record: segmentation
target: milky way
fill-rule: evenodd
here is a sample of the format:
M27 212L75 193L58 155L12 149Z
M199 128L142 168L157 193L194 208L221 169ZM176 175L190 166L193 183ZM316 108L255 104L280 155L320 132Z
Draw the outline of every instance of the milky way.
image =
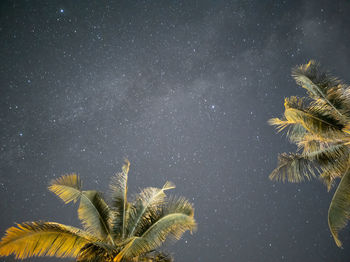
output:
M326 68L350 84L350 1L156 1L23 1L2 0L0 4L0 107L0 162L1 234L14 223L41 219L79 226L74 205L65 206L47 190L48 181L62 174L76 172L83 178L84 187L107 191L110 176L120 170L124 156L131 161L129 192L136 192L144 186L162 186L168 179L176 184L175 194L185 196L194 203L198 230L194 235L186 233L181 241L165 247L174 255L176 261L233 261L237 262L286 261L347 261L350 256L350 236L347 230L343 231L344 249L336 248L327 225L327 211L332 194L318 181L301 184L280 184L269 181L267 177L276 165L278 153L296 150L284 137L267 124L267 119L282 115L284 97L304 94L304 90L297 87L290 76L291 68L314 58ZM30 259L30 261L64 261L59 259ZM13 261L12 257L2 261Z

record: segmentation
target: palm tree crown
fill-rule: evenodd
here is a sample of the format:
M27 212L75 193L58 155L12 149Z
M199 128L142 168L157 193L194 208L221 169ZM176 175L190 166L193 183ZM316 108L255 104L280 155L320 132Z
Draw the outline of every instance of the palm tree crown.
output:
M294 97L286 98L284 104L285 108L284 117L270 119L269 123L276 126L278 131L288 129L287 136L291 142L298 146L298 153L280 153L278 167L270 175L270 179L277 181L299 182L317 177L326 185L329 192L337 178L341 179L335 192L329 208L328 219L330 229L336 243L340 248L342 244L338 237L338 232L345 227L350 216L350 165L349 161L350 151L350 88L339 80L322 71L318 63L311 60L308 64L302 65L293 69L292 74L297 84L306 89L308 96L303 98Z
M175 187L171 182L166 182L162 188L149 187L144 189L130 202L127 198L127 182L130 163L126 160L121 173L116 174L112 179L110 186L112 198L111 205L107 204L100 192L92 190L85 191L81 189L81 181L78 175L74 174L65 175L51 182L49 189L66 203L79 201L78 216L84 229L79 229L57 223L43 221L22 223L8 229L0 244L0 256L7 256L13 254L20 259L36 256L72 257L81 262L90 261L98 262L107 261L117 262L122 261L173 261L170 256L156 250L167 239L179 239L186 230L192 231L196 229L193 206L183 197L167 197L164 192Z

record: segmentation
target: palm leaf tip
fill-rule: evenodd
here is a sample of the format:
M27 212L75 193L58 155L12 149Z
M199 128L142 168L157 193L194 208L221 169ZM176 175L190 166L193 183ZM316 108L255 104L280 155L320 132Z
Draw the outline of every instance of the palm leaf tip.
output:
M52 180L48 189L54 193L59 197L66 203L68 203L72 201L76 202L78 199L81 193L81 181L80 177L76 174L72 173L74 174L65 175L58 178L54 180Z
M14 254L16 258L22 259L35 256L45 256L68 257L76 257L83 246L93 240L93 238L80 230L72 227L50 222L40 222L31 222L19 224L15 227L11 227L6 231L6 235L1 239L0 246L0 256L7 256Z
M286 127L291 124L288 121L277 118L272 118L268 120L268 124L274 126L276 126L277 131L279 132L286 128Z
M339 248L342 244L338 236L339 231L343 229L347 224L349 220L350 216L350 170L347 171L341 180L331 202L328 213L328 222L331 232L336 243Z
M128 159L126 157L124 160L124 164L122 168L123 173L126 173L126 175L129 171L130 167L130 163Z
M162 188L163 191L172 189L176 188L175 184L169 181L167 181Z

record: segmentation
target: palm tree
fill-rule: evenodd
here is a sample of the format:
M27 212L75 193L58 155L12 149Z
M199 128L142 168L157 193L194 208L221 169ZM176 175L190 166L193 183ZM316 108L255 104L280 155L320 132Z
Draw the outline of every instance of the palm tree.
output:
M339 177L340 181L331 201L328 213L328 223L335 242L340 248L342 244L338 237L339 231L345 227L350 217L350 164L349 160L350 154L350 88L338 79L323 71L317 63L311 61L307 64L292 69L292 74L297 84L306 89L308 96L303 98L294 97L286 98L284 104L285 108L284 117L270 119L269 123L276 126L278 131L288 129L287 136L291 142L297 145L297 153L283 153L279 155L277 168L269 175L271 180L297 183L317 177L326 185L329 191Z
M196 229L193 206L184 197L166 197L165 191L176 187L169 181L161 188L148 187L135 196L134 201L129 202L127 198L127 182L130 163L126 160L121 173L116 174L112 179L110 186L112 198L111 205L107 204L100 192L91 190L85 191L81 190L81 180L77 174L65 175L51 182L49 189L66 203L79 201L78 216L82 223L83 229L76 228L52 222L26 222L10 228L6 231L6 235L0 240L0 256L7 256L14 254L16 258L21 259L36 256L72 257L81 262L90 261L96 262L109 261L117 262L122 261L172 261L171 256L157 250L167 238L178 240L186 230L192 231Z

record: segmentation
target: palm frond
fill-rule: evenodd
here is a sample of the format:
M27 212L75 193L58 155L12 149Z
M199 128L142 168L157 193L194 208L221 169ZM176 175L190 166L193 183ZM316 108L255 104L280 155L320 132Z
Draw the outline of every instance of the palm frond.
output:
M327 186L328 192L332 187L336 178L341 178L345 171L346 171L350 154L350 150L346 144L341 142L333 143L326 143L321 141L313 140L307 140L299 143L298 146L303 149L302 155L306 158L314 161L317 166L320 173L319 177L323 183Z
M334 182L337 178L341 178L344 174L348 167L348 156L345 155L335 160L322 159L320 162L320 168L322 173L320 174L320 178L323 183L327 186L327 190L330 191L330 190L334 184Z
M127 212L128 208L127 195L127 188L128 174L130 166L130 162L125 158L125 163L122 168L122 172L115 175L112 179L110 186L112 192L112 196L114 215L112 225L113 229L113 233L115 234L117 238L124 238L125 234L125 223L127 220Z
M342 178L335 193L334 194L329 208L328 215L328 221L331 232L336 243L339 248L342 244L338 237L339 231L344 228L347 224L350 217L350 172L349 168Z
M142 225L142 220L148 220L150 213L155 211L154 209L161 207L164 202L166 196L164 192L171 189L175 188L174 184L170 182L166 182L161 189L152 187L146 188L138 195L136 200L129 212L128 225L128 237L133 236L137 233L140 228L141 223Z
M145 232L139 237L133 237L133 238L114 259L114 262L119 262L123 258L130 258L138 256L143 253L146 253L158 247L168 238L180 239L183 233L189 230L191 231L196 229L196 223L193 217L182 213L173 213L164 216L156 222Z
M332 107L334 111L341 115L342 115L335 106L329 99L327 96L328 91L333 88L341 85L341 81L336 78L331 76L320 69L320 65L311 59L308 64L297 67L292 70L292 75L298 85L302 86L303 88L307 89L309 96L314 99L323 99L328 105Z
M306 136L312 135L300 124L293 124L288 130L286 135L290 142L294 143L298 143L300 141L304 140Z
M158 208L153 208L148 210L146 218L140 220L138 226L137 231L134 232L134 236L141 236L156 222L163 217L169 214L176 213L180 213L185 214L189 216L194 216L194 210L192 204L186 199L182 197L177 197L171 196L165 200Z
M286 181L296 183L303 182L305 179L310 181L312 177L316 177L317 168L311 160L305 157L300 154L288 153L281 153L278 158L278 164L277 168L273 170L269 177L272 181L280 181L284 182Z
M68 203L72 201L76 202L80 196L81 194L81 182L80 177L76 174L72 173L74 174L65 175L60 177L55 180L52 180L49 187L49 190L56 194L59 197L66 203Z
M90 190L92 191L82 191L80 203L78 210L78 217L82 222L84 229L93 234L97 235L102 240L109 236L109 240L113 243L110 232L110 210L108 206L99 192Z
M35 256L76 257L83 246L95 240L91 235L76 228L52 222L40 222L29 222L21 224L17 224L17 227L12 227L7 230L5 236L1 239L0 246L0 256L7 256L14 254L17 259L22 259Z
M321 99L317 99L317 100L311 102L309 106L309 110L323 118L331 119L331 120L344 128L349 123L350 119L350 113L349 108L350 104L350 99L346 99L349 100L349 101L344 100L338 105L339 109L338 111L335 111L328 103ZM334 102L337 103L337 101Z
M77 262L111 262L113 261L113 257L117 254L117 250L115 246L107 244L108 243L102 242L92 242L87 244L81 249L77 258Z
M315 135L317 135L320 139L324 139L326 141L338 139L348 139L349 135L342 131L343 127L331 119L325 119L325 117L318 116L311 111L310 110L306 111L290 107L286 107L284 114L287 120L291 123L299 124L303 126L307 131Z
M320 100L314 101L308 104L305 99L293 96L285 99L285 110L283 118L273 118L268 121L270 125L275 125L278 133L288 127L287 136L291 142L298 142L304 140L304 136L310 135L324 141L332 141L342 139L350 140L349 133L346 132L346 128L350 120L344 116L340 116L332 111L328 104L326 104Z
M298 147L303 149L303 155L308 157L310 159L322 160L325 159L328 161L335 161L338 159L343 158L348 156L350 152L348 147L345 143L339 142L333 143L329 143L321 141L315 140L304 140L306 141L301 141L298 143Z

